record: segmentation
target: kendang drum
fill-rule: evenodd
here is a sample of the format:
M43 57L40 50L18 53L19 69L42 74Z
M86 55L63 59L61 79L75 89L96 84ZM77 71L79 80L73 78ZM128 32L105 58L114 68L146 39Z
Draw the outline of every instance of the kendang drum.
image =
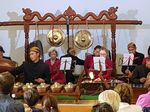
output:
M17 67L17 63L14 61L6 59L0 59L0 73L4 72L9 71L14 68Z

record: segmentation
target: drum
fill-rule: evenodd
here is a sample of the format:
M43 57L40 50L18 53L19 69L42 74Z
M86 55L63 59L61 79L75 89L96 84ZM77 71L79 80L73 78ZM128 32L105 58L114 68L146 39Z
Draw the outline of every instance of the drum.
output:
M6 59L0 59L0 73L4 72L9 71L17 66L17 63L14 61Z

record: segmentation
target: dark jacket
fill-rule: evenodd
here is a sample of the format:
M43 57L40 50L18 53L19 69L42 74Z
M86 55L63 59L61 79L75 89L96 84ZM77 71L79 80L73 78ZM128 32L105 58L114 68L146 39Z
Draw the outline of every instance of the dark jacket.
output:
M8 95L0 94L0 112L25 112L24 107L22 103L13 99Z
M22 73L24 74L25 79L25 83L31 83L29 82L36 83L34 80L38 78L40 78L44 79L46 83L50 83L50 76L49 67L48 65L44 63L40 60L41 61L36 62L38 63L28 62L22 62L24 63L20 66L16 68L11 71L10 72L14 75L18 75Z
M65 54L67 55L61 56L61 58L66 57L71 57L72 58L71 69L73 70L75 67L75 65L84 65L84 60L80 59L76 56L69 54Z
M144 54L138 52L137 51L134 55L133 65L131 66L129 66L129 67L127 66L122 66L122 71L125 75L125 71L127 68L128 67L129 69L131 72L134 70L137 65L141 65L144 58Z
M71 70L66 70L66 75L65 73L66 77L66 83L70 82L74 83L75 82L75 78L72 73L73 71L74 73L75 65L84 65L84 60L79 59L77 56L74 56L70 54L67 54L63 56L60 58L67 57L71 57L72 59L71 66Z
M140 65L138 66L134 69L133 74L130 80L132 82L130 83L140 84L141 82L140 83L140 78L145 77L146 78L148 73L150 72L150 69L147 68L146 65Z

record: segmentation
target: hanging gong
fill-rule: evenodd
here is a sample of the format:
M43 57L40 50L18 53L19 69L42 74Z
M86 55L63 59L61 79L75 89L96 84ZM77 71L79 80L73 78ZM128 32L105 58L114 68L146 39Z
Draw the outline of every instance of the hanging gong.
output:
M91 33L89 31L85 30L81 30L77 32L74 38L74 42L75 46L79 48L80 49L85 49L89 48L92 44L93 40L92 41Z
M63 31L59 29L54 29L50 31L49 32L47 36L48 40L48 41L51 46L56 46L57 47L62 45L65 39L65 35Z

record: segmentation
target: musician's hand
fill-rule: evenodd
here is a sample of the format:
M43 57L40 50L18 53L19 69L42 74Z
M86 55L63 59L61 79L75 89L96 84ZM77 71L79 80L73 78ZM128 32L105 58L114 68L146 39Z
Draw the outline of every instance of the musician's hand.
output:
M46 81L44 79L40 78L36 79L35 78L35 82L40 83L44 83Z
M104 80L104 79L102 75L102 71L100 71L98 75L99 75L99 77L103 82Z
M143 83L147 80L145 79L147 78L143 77L141 79L140 77L140 82Z
M102 71L100 71L99 74L99 78L100 78L103 83L104 81L104 84L107 90L108 88L109 90L110 86L109 84L108 84L106 79L104 79L104 77L102 75Z
M110 86L106 81L105 84L106 89L110 89Z
M130 70L128 73L128 77L131 78L133 74Z
M150 71L147 75L147 79L150 79Z
M126 69L125 72L125 74L129 74L130 70L128 69Z

